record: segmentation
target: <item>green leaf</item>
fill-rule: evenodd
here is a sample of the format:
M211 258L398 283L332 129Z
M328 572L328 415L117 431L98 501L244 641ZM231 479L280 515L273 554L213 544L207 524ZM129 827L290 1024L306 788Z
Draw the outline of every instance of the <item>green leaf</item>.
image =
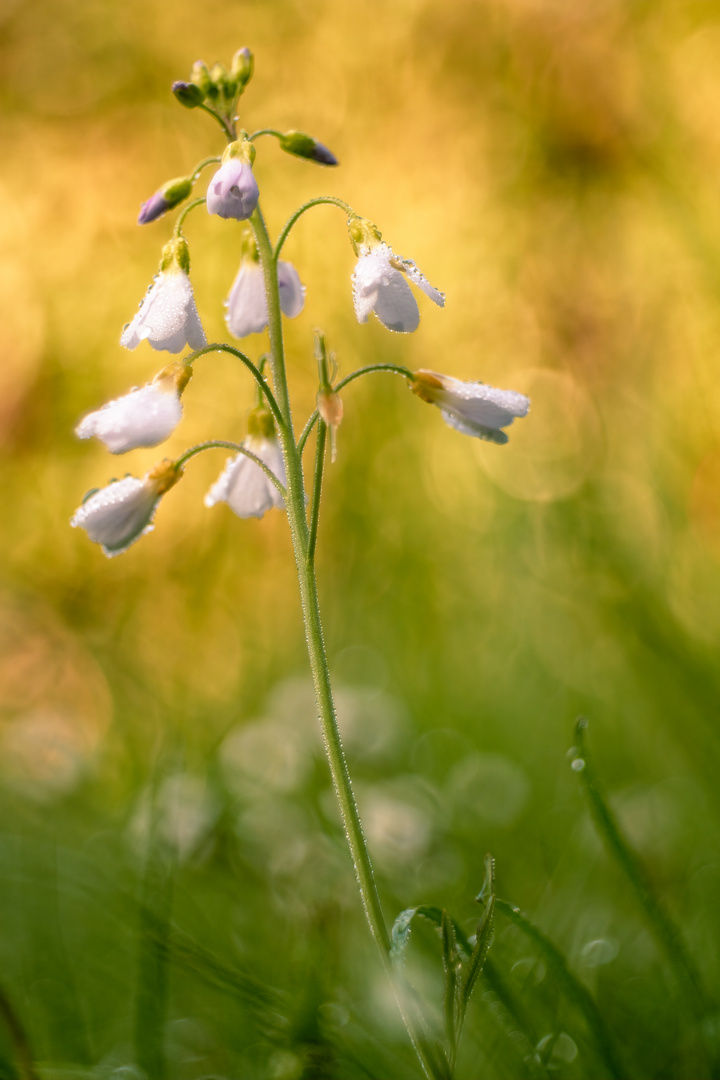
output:
M459 953L452 920L444 909L441 916L440 932L442 943L443 964L445 973L444 1011L446 1035L450 1049L451 1060L454 1060L457 1042L456 1037L456 1029L458 1009L458 993L459 987L458 976L460 969Z
M410 937L412 920L417 916L425 918L439 928L442 923L443 913L441 909L429 906L418 906L418 907L406 909L399 914L394 923L391 934L391 944L390 957L392 962L399 967L403 966L405 953Z

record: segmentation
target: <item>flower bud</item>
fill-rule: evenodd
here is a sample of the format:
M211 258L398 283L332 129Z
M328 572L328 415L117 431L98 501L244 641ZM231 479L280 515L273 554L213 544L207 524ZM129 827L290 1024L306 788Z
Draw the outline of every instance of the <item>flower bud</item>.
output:
M192 179L188 177L182 177L169 181L164 185L148 200L142 204L138 220L138 224L145 224L156 220L188 198L192 191Z
M187 108L195 108L204 103L205 95L201 89L193 82L176 81L172 85L172 91L178 101Z
M211 180L208 188L206 205L209 213L216 214L224 219L233 218L239 220L246 220L251 216L257 205L259 197L259 190L252 171L255 149L248 140L239 140L230 144L223 153L221 165Z
M342 421L344 413L343 401L338 394L330 388L322 388L317 396L317 406L320 417L327 426L330 434L331 454L331 460L334 464L337 456L336 437L337 429Z
M232 96L233 85L223 64L215 63L209 73L211 88L208 96L215 98Z
M202 60L198 60L193 65L191 76L191 81L202 91L203 96L207 96L212 86L210 75L207 65Z
M242 93L252 77L254 70L254 59L253 54L249 48L245 47L236 52L233 57L231 65L231 75L235 79L238 95Z
M307 134L296 131L288 131L280 137L279 142L282 149L286 152L295 156L321 164L329 166L338 166L338 160L328 148Z

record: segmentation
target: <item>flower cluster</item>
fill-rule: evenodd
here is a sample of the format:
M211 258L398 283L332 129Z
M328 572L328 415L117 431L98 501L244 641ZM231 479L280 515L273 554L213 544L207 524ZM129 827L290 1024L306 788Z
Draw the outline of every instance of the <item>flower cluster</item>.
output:
M295 442L288 417L277 402L287 399L287 387L278 383L277 349L283 347L271 334L273 389L267 384L261 368L228 344L207 345L190 278L190 256L181 225L192 208L202 204L216 217L244 222L240 239L240 262L225 305L227 327L233 338L242 339L275 326L280 313L291 319L303 312L306 291L293 264L278 257L293 223L309 207L326 201L347 211L349 237L357 259L352 276L352 296L357 322L366 323L372 312L388 330L407 334L418 329L420 314L412 284L440 308L446 300L411 261L396 256L375 225L332 196L311 201L296 211L273 252L258 205L259 189L253 168L256 154L254 140L261 135L273 135L287 154L325 166L337 166L335 155L321 143L303 132L263 130L251 136L236 130L235 108L253 72L252 54L246 48L236 52L230 71L196 62L189 82L175 82L173 92L183 106L213 112L229 136L223 155L201 161L190 174L167 182L141 206L140 224L154 222L189 198L201 172L209 163L217 165L204 198L195 199L180 213L171 239L163 246L159 269L133 319L123 329L119 344L132 351L146 341L152 349L177 354L188 348L192 353L167 365L146 385L133 389L85 416L75 431L80 439L97 437L113 455L158 445L172 435L183 417L182 395L193 373L193 363L206 352L223 349L240 357L256 378L259 403L249 414L247 436L242 443L210 442L191 449L175 461L162 461L141 479L129 476L89 495L71 520L110 556L119 554L151 529L159 500L182 476L182 464L200 450L221 445L236 449L204 500L208 508L225 501L239 518L261 517L272 508L285 509L294 490L296 507L307 505L299 463L300 489L286 490L290 475L297 486L298 469L286 470L288 456L298 459L313 424L319 422L318 450L324 454L324 432L329 430L332 461L336 455L336 432L343 418L343 402L334 381L336 365L319 332L316 341L319 376L317 409L299 443ZM367 370L392 369L407 376L411 390L424 401L438 407L445 422L460 433L499 443L507 442L506 427L529 412L529 400L522 394L423 370L414 372L381 363Z

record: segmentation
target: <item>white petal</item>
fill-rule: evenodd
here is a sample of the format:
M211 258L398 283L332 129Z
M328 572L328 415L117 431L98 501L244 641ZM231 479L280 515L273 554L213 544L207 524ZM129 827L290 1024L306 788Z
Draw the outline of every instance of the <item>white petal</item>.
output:
M486 426L464 419L460 416L441 407L441 414L447 425L463 434L494 442L501 445L508 442L508 435L497 427Z
M260 332L267 326L268 318L263 273L259 264L251 260L244 260L238 271L226 303L226 325L235 338L242 338L252 333Z
M384 275L388 273L390 269L386 259L380 257L374 252L359 257L352 277L353 297L357 319L361 323L367 322L369 314L374 308L377 298L378 288Z
M159 499L155 486L147 481L130 476L109 485L91 495L76 512L70 522L71 526L84 528L90 540L101 544L106 555L110 557L120 554L143 535L153 529L152 519Z
M374 309L378 318L388 329L398 332L413 332L419 325L419 309L411 289L401 272L392 269L389 276L384 280L379 289Z
M444 294L432 286L413 262L405 262L408 276L416 286L422 290L430 299L440 307L444 307L445 303L445 298Z
M300 314L304 305L305 289L294 266L290 262L278 261L278 279L281 309L288 318L293 318Z
M207 342L200 322L189 277L184 272L177 270L159 273L150 287L134 319L124 329L119 343L132 350L143 340L147 340L154 349L178 353L189 343L193 348L203 347Z
M241 518L262 517L266 511L274 507L283 508L284 499L260 467L242 453L228 459L224 470L205 498L205 504L210 507L221 501L227 502L233 511ZM251 438L247 439L244 445L264 462L285 486L286 481L281 449L276 439Z
M182 418L182 406L176 390L166 391L151 383L109 403L84 418L76 429L76 435L82 439L98 436L112 454L123 453L139 447L152 447L165 440L173 431Z

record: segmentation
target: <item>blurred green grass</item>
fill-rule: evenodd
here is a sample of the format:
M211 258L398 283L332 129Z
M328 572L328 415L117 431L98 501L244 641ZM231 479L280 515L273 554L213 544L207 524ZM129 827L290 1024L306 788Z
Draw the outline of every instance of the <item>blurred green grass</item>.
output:
M717 886L720 542L717 354L720 228L717 200L720 10L713 2L566 5L532 0L370 3L151 4L7 2L0 6L1 98L5 152L0 221L0 482L5 510L0 567L1 985L22 1021L43 1077L165 1075L172 1077L412 1076L412 1064L364 929L315 728L289 541L281 514L246 523L201 502L223 459L199 459L160 508L155 533L111 562L66 523L86 489L160 456L143 450L120 462L72 436L81 413L149 378L163 362L147 349L124 352L116 342L153 276L169 222L137 229L139 202L219 146L212 122L178 108L168 90L199 55L211 64L246 44L256 52L256 75L243 100L242 123L307 129L337 152L342 168L323 172L261 143L256 170L273 232L302 200L327 191L348 200L448 295L445 312L423 304L420 330L410 338L355 324L348 281L354 263L341 216L328 207L304 218L286 249L308 289L306 311L286 329L297 422L313 407L312 327L323 326L342 372L386 360L531 392L534 407L503 449L460 438L392 378L352 386L322 512L319 563L326 632L359 797L388 915L415 903L446 905L471 933L486 850L497 857L499 893L528 910L595 994L631 1077L701 1075L677 990L626 882L604 853L565 755L577 713L586 714L611 802L711 989L718 986ZM535 1040L565 1032L549 1062L556 1077L604 1076L580 1020L517 929L500 922L492 955L521 1005ZM207 357L186 393L186 417L164 454L206 437L241 438L253 388L230 357ZM209 340L224 336L221 304L236 271L236 230L198 213L188 220L196 295ZM530 1076L484 989L471 1006L459 1076ZM416 979L433 981L431 930L414 937ZM236 966L276 992L271 1005L234 973ZM156 856L145 869L153 806ZM0 1075L18 1075L2 1043ZM159 925L139 916L143 896Z

